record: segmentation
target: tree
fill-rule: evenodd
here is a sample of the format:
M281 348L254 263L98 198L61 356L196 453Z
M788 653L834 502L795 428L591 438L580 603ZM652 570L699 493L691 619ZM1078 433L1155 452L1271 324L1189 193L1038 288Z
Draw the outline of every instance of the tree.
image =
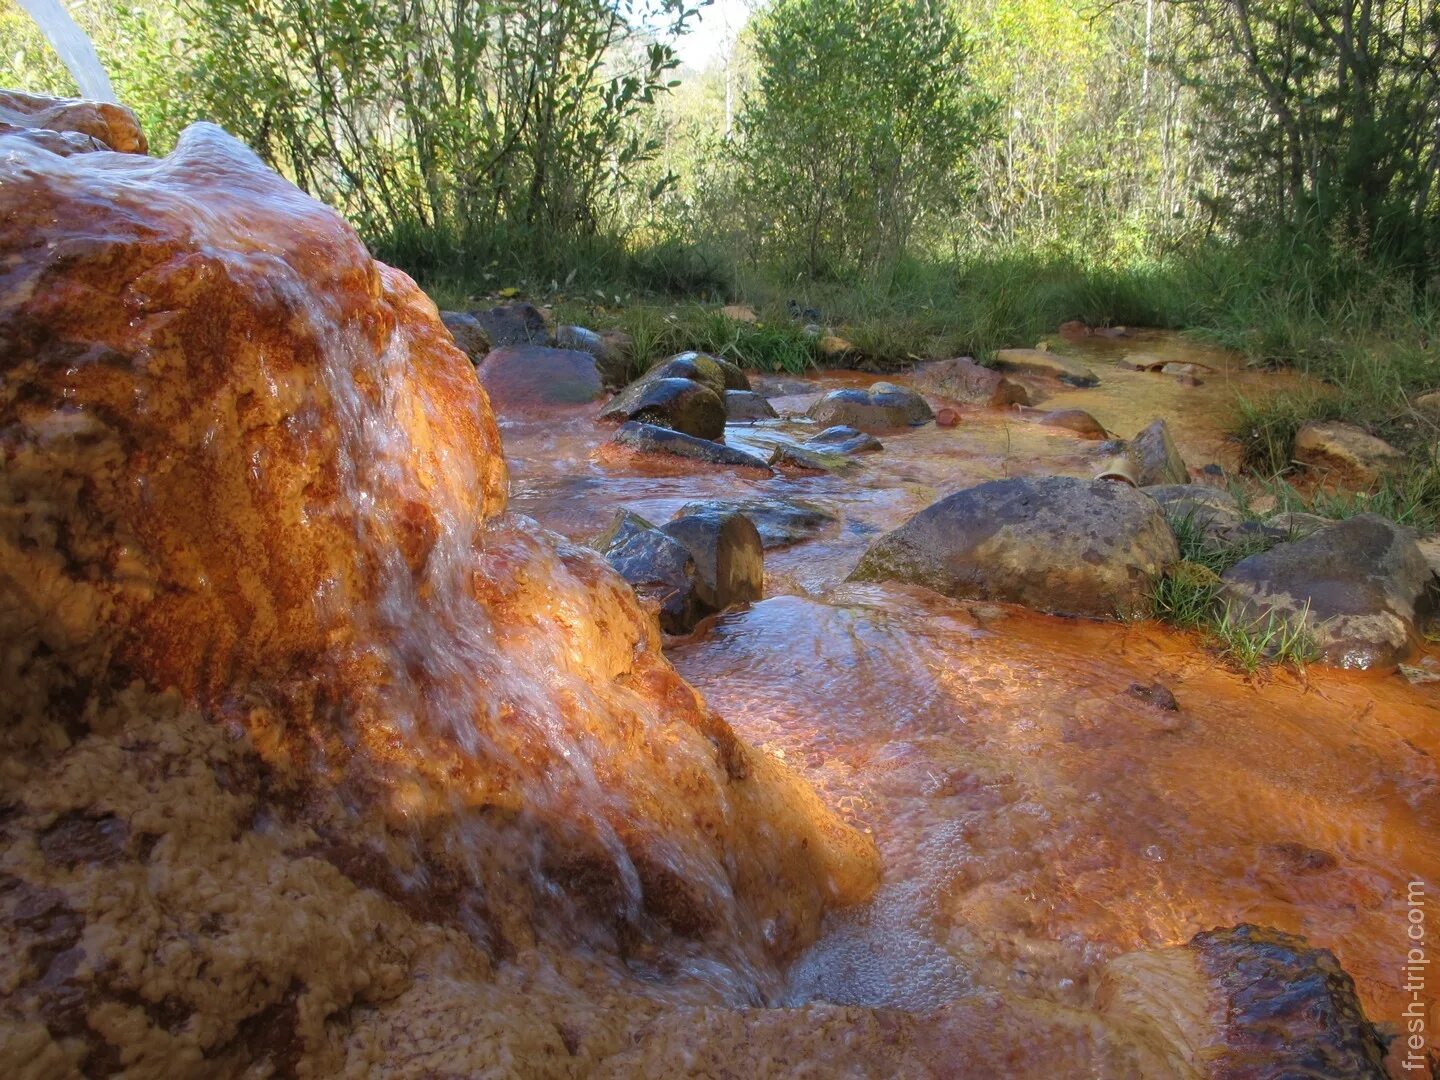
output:
M904 255L921 231L950 217L966 197L969 155L990 133L993 103L972 89L969 67L972 49L951 8L939 0L778 0L753 26L758 85L743 104L734 145L741 173L740 190L762 248L803 264L811 272L841 272Z

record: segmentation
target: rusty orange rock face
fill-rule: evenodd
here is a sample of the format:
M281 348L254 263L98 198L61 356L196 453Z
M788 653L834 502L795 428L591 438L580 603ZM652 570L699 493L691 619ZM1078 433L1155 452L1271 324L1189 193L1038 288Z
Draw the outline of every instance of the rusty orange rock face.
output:
M608 915L645 912L688 934L762 923L779 953L809 940L826 903L865 895L876 878L874 848L840 824L795 779L748 751L660 656L656 631L628 588L597 555L503 514L507 479L497 428L473 367L445 333L432 304L405 275L374 262L348 225L270 171L220 129L197 124L166 159L103 152L62 156L28 139L6 136L0 226L0 444L6 514L0 521L0 632L18 656L56 658L71 699L134 679L168 689L246 734L263 761L297 790L335 790L390 829L420 835L424 855L482 876L533 858L468 854L456 822L476 813L514 822L542 855L530 871L607 896Z

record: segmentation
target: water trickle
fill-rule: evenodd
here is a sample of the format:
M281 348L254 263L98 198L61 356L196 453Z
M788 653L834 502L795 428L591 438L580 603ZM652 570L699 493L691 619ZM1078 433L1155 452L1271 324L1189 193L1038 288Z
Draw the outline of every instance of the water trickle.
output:
M108 75L98 58L92 42L74 21L60 0L18 0L20 5L34 20L78 84L82 96L90 100L113 103L117 101Z

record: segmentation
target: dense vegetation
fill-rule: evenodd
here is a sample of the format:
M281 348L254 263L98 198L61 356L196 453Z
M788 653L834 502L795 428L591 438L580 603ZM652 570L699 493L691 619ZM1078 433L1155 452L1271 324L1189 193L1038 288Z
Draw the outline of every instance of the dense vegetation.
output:
M1408 491L1431 519L1437 515L1436 425L1409 407L1414 394L1440 385L1434 340L1440 299L1440 7L1428 0L771 0L705 72L681 69L673 45L696 22L698 0L122 0L78 0L71 7L161 150L194 118L220 121L296 182L347 213L381 256L408 269L448 303L510 287L553 297L593 322L626 324L642 352L697 343L761 365L803 365L816 351L786 309L815 308L873 363L1031 343L1067 319L1189 328L1241 348L1255 363L1303 366L1334 384L1326 391L1244 406L1237 420L1251 466L1266 476L1284 470L1297 424L1317 413L1358 419L1413 452ZM65 93L70 81L12 0L0 0L0 84ZM745 300L761 314L759 327L734 324L715 314L721 300Z

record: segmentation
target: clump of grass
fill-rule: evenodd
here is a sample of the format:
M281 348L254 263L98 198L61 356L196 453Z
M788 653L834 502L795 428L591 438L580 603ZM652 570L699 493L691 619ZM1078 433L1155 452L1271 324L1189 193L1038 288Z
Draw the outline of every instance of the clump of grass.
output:
M1319 649L1307 624L1308 606L1295 618L1287 618L1272 612L1263 618L1246 621L1240 617L1235 606L1227 602L1220 605L1205 627L1205 634L1221 658L1248 673L1253 673L1266 664L1280 664L1303 668L1318 658Z
M1182 560L1166 575L1155 582L1151 592L1151 603L1154 616L1179 629L1195 630L1205 626L1212 618L1219 594L1220 578L1214 571L1199 563Z

